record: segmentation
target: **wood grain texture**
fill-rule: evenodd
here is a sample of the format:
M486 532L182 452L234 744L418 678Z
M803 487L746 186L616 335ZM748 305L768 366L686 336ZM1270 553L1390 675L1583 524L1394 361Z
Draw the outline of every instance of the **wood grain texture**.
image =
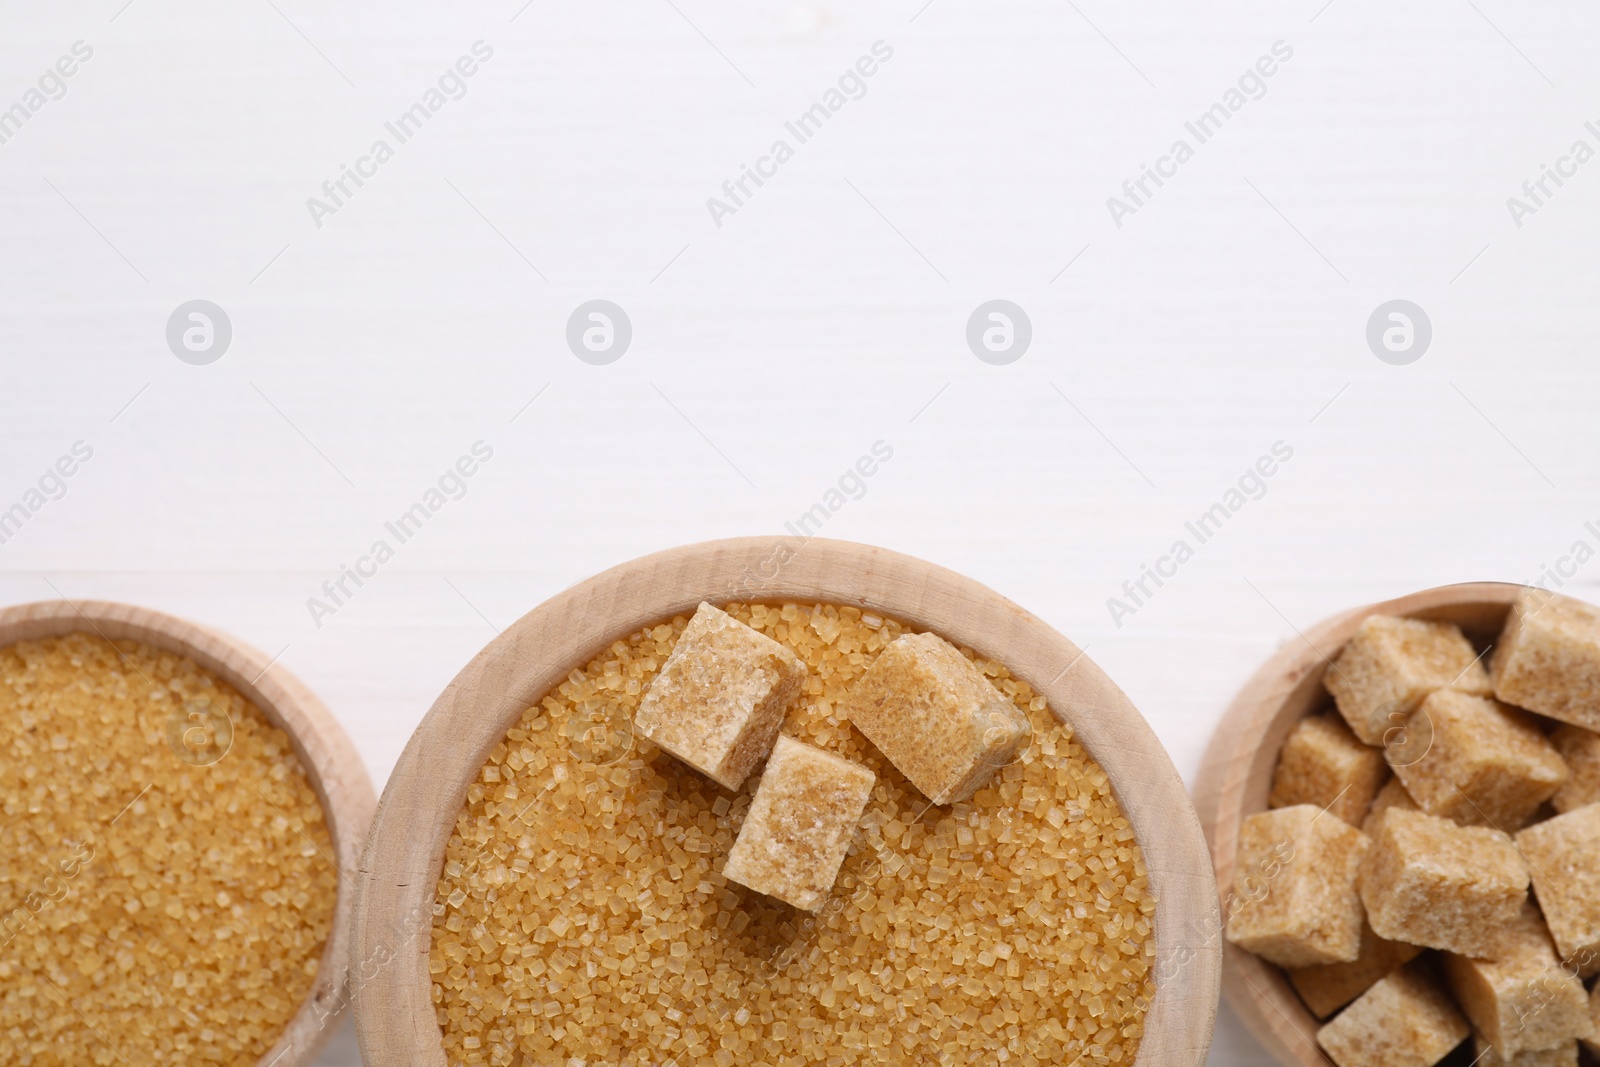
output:
M1300 719L1320 709L1328 700L1322 683L1325 670L1365 618L1374 615L1396 615L1458 624L1480 652L1497 637L1511 605L1525 587L1504 583L1469 583L1436 588L1339 614L1284 645L1244 687L1221 721L1203 759L1194 800L1212 852L1216 882L1222 895L1224 923L1235 876L1240 825L1247 816L1267 809L1273 772L1286 736ZM1320 1023L1305 1007L1282 970L1233 945L1224 944L1223 995L1253 1035L1281 1064L1321 1067L1331 1063L1314 1041Z
M677 614L690 614L701 601L832 602L881 611L995 659L1043 694L1105 770L1142 846L1156 895L1157 986L1138 1063L1142 1067L1198 1067L1205 1059L1217 1012L1221 944L1215 886L1198 821L1166 752L1121 690L1069 641L1007 599L953 572L887 550L823 539L743 538L681 547L621 565L558 595L514 623L467 665L434 704L401 757L380 802L359 876L353 937L357 1031L368 1067L445 1064L427 970L433 898L447 842L470 785L490 751L527 706L613 641Z
M354 884L351 877L375 808L375 793L363 762L347 734L320 700L301 682L263 653L219 631L156 611L114 602L55 600L0 609L0 648L21 641L81 632L111 640L130 639L186 657L229 684L260 710L266 719L286 733L322 805L341 878L330 931L311 990L279 1040L258 1062L261 1067L305 1067L336 1032L334 1015L342 1008L347 988L350 919Z

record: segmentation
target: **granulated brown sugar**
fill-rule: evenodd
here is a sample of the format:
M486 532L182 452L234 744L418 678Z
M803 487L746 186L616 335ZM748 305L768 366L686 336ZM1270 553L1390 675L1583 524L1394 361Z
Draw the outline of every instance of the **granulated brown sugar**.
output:
M688 621L683 616L617 642L525 713L491 754L458 819L437 891L430 963L447 1061L457 1064L830 1065L861 1063L1131 1064L1136 1056L1152 986L1154 903L1141 854L1105 774L1032 691L997 664L976 660L983 673L1030 717L1030 745L968 801L935 808L844 719L839 701L903 625L849 607L733 605L724 610L792 649L808 666L806 689L783 732L868 767L878 779L828 903L814 916L727 881L719 874L748 809L755 780L731 794L632 733L633 712Z
M286 737L233 689L184 658L137 643L76 634L0 648L0 973L0 1060L26 1067L175 1063L253 1065L278 1039L310 989L331 924L338 879L322 809Z

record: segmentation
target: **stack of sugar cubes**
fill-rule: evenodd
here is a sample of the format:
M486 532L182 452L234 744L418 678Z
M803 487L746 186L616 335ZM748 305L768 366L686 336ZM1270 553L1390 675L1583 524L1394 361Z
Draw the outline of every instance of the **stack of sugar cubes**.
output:
M749 809L722 871L726 878L810 912L824 908L877 779L870 769L781 733L787 711L803 692L808 671L790 649L708 603L701 604L643 697L635 719L636 729L660 748L730 790L738 791L762 760L766 763ZM967 799L1013 757L1030 732L1027 719L958 649L933 634L906 634L885 647L849 695L846 710L853 724L935 805Z
M1487 662L1457 627L1447 622L1377 616L1367 618L1324 674L1337 710L1303 719L1290 733L1279 757L1267 811L1248 817L1241 828L1236 889L1227 920L1227 940L1282 968L1321 1026L1316 1040L1338 1067L1432 1067L1471 1036L1478 1067L1577 1067L1581 1043L1600 1056L1600 988L1591 995L1584 985L1600 968L1600 608L1532 589L1515 604Z

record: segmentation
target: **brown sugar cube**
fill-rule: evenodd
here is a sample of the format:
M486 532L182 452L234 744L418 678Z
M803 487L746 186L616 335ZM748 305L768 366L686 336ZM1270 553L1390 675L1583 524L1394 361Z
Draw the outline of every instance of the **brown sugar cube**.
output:
M1568 767L1569 775L1567 781L1551 800L1556 810L1564 813L1600 801L1600 734L1580 727L1564 724L1551 733L1550 740Z
M1011 700L997 690L962 653L939 636L926 634L906 634L886 646L849 694L843 707L849 719L913 785L937 805L968 800L998 769L1011 761L1030 734L1029 721Z
M1297 724L1286 739L1275 772L1269 805L1276 808L1312 803L1353 825L1359 825L1388 774L1381 752L1360 742L1337 715L1325 714L1309 717Z
M1477 1031L1503 1060L1522 1052L1548 1049L1593 1035L1587 994L1579 977L1563 967L1537 909L1528 905L1517 919L1501 932L1501 945L1492 957L1480 960L1452 954L1445 957L1445 973L1452 992Z
M749 810L723 869L724 877L805 910L818 911L827 900L875 781L875 775L865 767L788 737L780 736L767 762Z
M1488 695L1491 691L1488 675L1466 637L1452 624L1385 616L1368 617L1328 669L1323 682L1357 737L1367 745L1382 745L1388 732L1402 726L1412 712L1433 689L1450 688L1476 695Z
M1518 919L1527 900L1529 877L1527 867L1508 835L1492 829L1462 826L1425 813L1390 809L1379 821L1359 879L1360 894L1372 929L1383 938L1470 955L1489 955L1497 945L1497 931Z
M1435 980L1415 963L1380 980L1340 1015L1317 1032L1317 1041L1339 1067L1433 1067L1470 1035L1470 1026Z
M1528 591L1514 604L1495 649L1491 671L1495 693L1501 700L1591 730L1600 731L1600 609L1581 601L1542 591Z
M1511 831L1518 829L1566 782L1567 766L1530 715L1493 700L1441 688L1431 693L1407 721L1403 736L1385 749L1385 756L1415 802L1424 811L1468 825L1486 825Z
M1420 810L1399 779L1391 777L1375 798L1361 826L1362 831L1370 837L1375 834L1378 821L1388 810L1399 810L1414 811Z
M773 745L788 707L801 692L807 669L791 650L707 603L701 604L644 696L635 717L635 728L659 747L731 790L738 790Z
M1551 1049L1522 1052L1508 1059L1500 1057L1489 1043L1480 1036L1475 1037L1475 1058L1472 1067L1579 1067L1579 1042L1569 1041Z
M1357 961L1361 942L1362 912L1356 888L1357 875L1368 846L1367 838L1344 821L1311 804L1252 814L1241 825L1238 855L1238 872L1226 933L1227 940L1283 968Z
M1287 975L1309 1010L1319 1019L1326 1018L1370 988L1378 981L1409 963L1423 952L1421 947L1380 939L1364 922L1358 959L1350 963L1338 963L1288 970Z
M1530 870L1534 894L1562 959L1585 978L1600 973L1600 804L1593 804L1539 823L1519 833L1516 840Z

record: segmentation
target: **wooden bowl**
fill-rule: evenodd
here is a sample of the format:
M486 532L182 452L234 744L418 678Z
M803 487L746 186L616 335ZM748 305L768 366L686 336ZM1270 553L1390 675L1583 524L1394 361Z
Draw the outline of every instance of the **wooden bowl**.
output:
M369 1067L446 1066L428 967L434 897L447 843L471 782L522 711L614 641L679 614L691 614L700 602L828 602L869 608L937 633L1004 664L1048 700L1106 772L1141 845L1156 896L1156 990L1137 1063L1143 1067L1200 1067L1210 1043L1218 1001L1220 938L1215 888L1200 828L1180 779L1153 732L1120 690L1068 640L1003 597L953 572L887 550L822 539L744 538L681 547L624 564L563 592L514 623L470 662L439 697L408 744L384 792L362 864L355 911L356 1015L361 1052Z
M344 1005L348 970L349 926L354 882L350 880L375 807L374 790L364 765L346 733L319 699L302 682L257 650L218 631L159 612L113 602L57 600L0 609L0 648L23 641L81 632L111 640L130 639L186 657L229 684L286 733L322 805L342 879L330 931L311 990L277 1043L259 1061L260 1067L301 1067L311 1062L336 1029L329 1017Z
M1374 615L1393 615L1456 623L1480 651L1494 642L1523 586L1501 583L1473 583L1441 587L1342 613L1289 640L1244 687L1219 725L1204 755L1194 799L1212 852L1216 883L1226 902L1234 884L1239 831L1245 817L1266 810L1274 769L1287 735L1298 721L1332 703L1321 684L1326 669L1365 618ZM1321 1067L1331 1063L1314 1040L1321 1023L1307 1009L1281 969L1233 945L1224 944L1223 994L1253 1035L1281 1064Z

